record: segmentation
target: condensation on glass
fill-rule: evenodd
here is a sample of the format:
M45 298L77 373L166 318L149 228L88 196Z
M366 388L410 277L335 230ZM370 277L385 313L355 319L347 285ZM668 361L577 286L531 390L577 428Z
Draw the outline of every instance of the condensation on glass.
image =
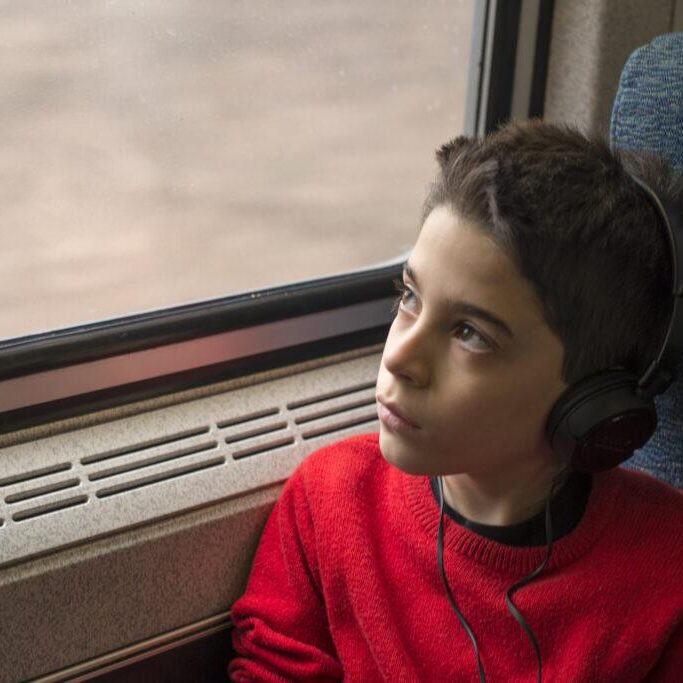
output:
M241 0L196 2L192 0L0 0L0 106L3 144L0 159L0 338L9 338L361 268L391 259L407 250L416 238L421 204L434 170L434 148L462 131L472 18L472 0Z

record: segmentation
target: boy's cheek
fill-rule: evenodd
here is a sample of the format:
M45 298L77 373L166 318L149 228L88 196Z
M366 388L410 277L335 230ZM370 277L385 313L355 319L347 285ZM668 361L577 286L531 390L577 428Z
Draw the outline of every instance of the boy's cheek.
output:
M387 370L384 364L384 358L382 358L379 369L376 384L376 390L377 394L386 396L387 390L390 386L391 378L390 374Z

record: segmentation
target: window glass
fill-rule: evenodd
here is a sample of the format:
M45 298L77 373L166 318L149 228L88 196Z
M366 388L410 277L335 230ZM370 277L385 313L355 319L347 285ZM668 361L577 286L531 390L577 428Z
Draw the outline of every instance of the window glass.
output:
M421 203L434 170L434 148L463 130L473 0L96 0L0 0L0 104L3 150L0 160L0 338L15 337L364 267L393 258L409 248L416 237Z

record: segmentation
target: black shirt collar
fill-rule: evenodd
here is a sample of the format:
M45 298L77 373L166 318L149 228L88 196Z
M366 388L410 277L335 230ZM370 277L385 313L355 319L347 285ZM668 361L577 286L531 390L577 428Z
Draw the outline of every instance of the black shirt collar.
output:
M491 540L507 545L521 547L541 546L546 544L545 529L545 508L530 519L513 525L501 526L481 524L467 519L444 502L444 512L460 525ZM590 475L574 471L564 485L551 501L551 510L553 534L554 541L569 533L577 526L585 510L592 486L592 479ZM437 503L439 503L437 477L430 477L431 489Z

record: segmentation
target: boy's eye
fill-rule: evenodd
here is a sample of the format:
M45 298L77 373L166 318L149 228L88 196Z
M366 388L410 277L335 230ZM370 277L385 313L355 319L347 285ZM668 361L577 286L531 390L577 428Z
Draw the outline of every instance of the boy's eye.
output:
M458 323L454 329L454 334L462 347L472 352L487 352L493 350L494 345L471 325L464 321ZM411 311L417 301L417 297L410 287L400 280L396 279L392 282L400 295L395 299L392 310L395 315L399 309Z
M488 351L492 350L491 344L473 327L467 323L463 322L457 325L455 329L455 336L463 347L471 351L480 352Z
M396 278L393 282L396 290L399 292L399 296L395 300L393 308L393 312L396 313L399 307L408 308L412 305L415 299L415 294L406 284Z

